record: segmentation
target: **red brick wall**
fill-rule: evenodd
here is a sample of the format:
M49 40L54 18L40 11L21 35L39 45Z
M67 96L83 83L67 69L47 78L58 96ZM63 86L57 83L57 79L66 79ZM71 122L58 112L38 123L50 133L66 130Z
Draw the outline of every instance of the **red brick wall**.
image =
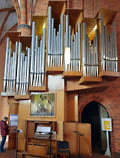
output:
M96 101L105 106L110 116L113 120L113 132L111 132L111 137L112 151L120 151L120 79L115 80L117 81L111 81L103 80L103 85L107 86L107 87L104 91L100 92L92 93L92 90L91 93L80 94L79 97L79 117L81 120L81 113L85 106L92 101Z

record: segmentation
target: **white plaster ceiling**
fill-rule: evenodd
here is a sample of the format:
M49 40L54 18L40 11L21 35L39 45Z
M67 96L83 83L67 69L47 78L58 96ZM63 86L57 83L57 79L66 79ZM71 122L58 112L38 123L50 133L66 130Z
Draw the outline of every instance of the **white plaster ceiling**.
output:
M0 9L6 8L10 8L13 7L12 3L8 0L0 0Z
M7 16L8 12L9 11L4 11L6 12L1 12L0 15L0 27L1 27L4 21L6 16Z
M9 1L11 0L0 0L0 32L1 30L0 35L0 41L2 40L7 31L9 31L13 26L17 24L17 16L15 10L13 8L13 4ZM10 9L11 7L11 11Z

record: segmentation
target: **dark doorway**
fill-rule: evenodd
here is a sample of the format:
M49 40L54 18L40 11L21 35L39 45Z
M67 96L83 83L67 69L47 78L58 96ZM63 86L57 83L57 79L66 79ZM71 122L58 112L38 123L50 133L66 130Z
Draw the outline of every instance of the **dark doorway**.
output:
M87 106L83 109L82 113L81 122L84 123L90 123L91 125L91 131L92 147L92 152L95 153L102 153L104 154L106 150L107 146L106 141L107 143L106 138L106 134L105 132L101 130L101 118L108 118L109 116L107 112L106 108L97 102L95 101L93 101L86 105Z

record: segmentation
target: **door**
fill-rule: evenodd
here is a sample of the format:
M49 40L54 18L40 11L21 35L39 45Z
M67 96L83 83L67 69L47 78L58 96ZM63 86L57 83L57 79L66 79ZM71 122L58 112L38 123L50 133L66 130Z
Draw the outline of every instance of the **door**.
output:
M106 138L106 134L105 132L101 130L101 118L108 118L109 116L107 111L106 108L99 103L95 101L93 101L91 102L85 106L85 107L82 112L81 122L84 123L90 123L91 125L91 131L92 147L92 152L95 153L102 153L104 154L106 150L107 146L106 141L107 143Z

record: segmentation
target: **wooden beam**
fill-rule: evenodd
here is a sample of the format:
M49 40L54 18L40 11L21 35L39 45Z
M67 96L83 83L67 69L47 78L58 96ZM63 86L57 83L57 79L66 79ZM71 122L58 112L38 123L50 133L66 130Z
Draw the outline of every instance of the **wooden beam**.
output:
M0 31L0 36L1 36L3 29L8 18L10 14L10 11L9 11L6 16L1 26Z
M89 93L103 91L108 87L106 86L105 86L101 83L97 84L85 85L79 85L79 80L77 79L75 80L67 80L65 83L65 91L68 92L76 92L83 93L87 93L91 92Z
M102 78L98 77L82 77L79 82L79 84L86 84L97 83L102 82Z
M64 72L63 75L63 79L67 79L74 78L72 79L76 78L80 78L82 76L82 72L78 72L70 71L66 71L68 72Z
M47 91L47 90L46 86L39 86L41 87L35 86L29 86L29 91L36 92L43 92Z
M14 98L16 100L29 100L30 99L30 95L15 95Z
M13 6L12 8L6 8L0 9L0 12L8 12L6 11L10 12L15 10Z
M115 72L107 71L103 71L99 73L99 77L100 77L104 78L102 79L111 80L109 81L114 80L120 77L120 72Z

